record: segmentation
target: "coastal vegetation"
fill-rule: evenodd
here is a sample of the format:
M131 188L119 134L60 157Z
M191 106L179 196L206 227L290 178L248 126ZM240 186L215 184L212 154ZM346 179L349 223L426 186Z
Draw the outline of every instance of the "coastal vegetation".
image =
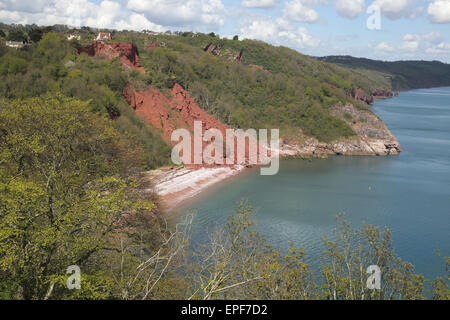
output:
M122 70L118 60L92 59L83 54L75 55L74 50L93 41L94 33L85 29L75 30L82 35L82 40L67 40L60 34L62 27L47 28L25 27L14 29L8 26L5 31L8 35L20 31L28 40L33 32L42 36L41 40L18 50L0 47L2 62L0 66L0 76L3 83L0 89L0 96L10 99L38 96L50 90L85 101L90 100L91 111L107 113L113 117L123 115L125 119L117 121L124 131L130 131L138 137L135 141L144 144L154 159L149 159L147 166L161 165L165 162L155 154L168 155L167 151L150 130L146 131L130 113L121 96L125 83L131 82L140 87L154 87L162 90L169 89L176 83L180 84L202 108L219 120L232 127L247 128L280 128L283 135L296 137L312 136L321 141L330 142L339 138L355 135L352 129L343 121L332 116L329 109L338 102L351 102L365 109L364 104L351 98L352 88L359 86L368 94L375 88L389 89L389 82L377 74L364 75L352 72L334 65L317 61L288 48L272 46L262 42L250 40L241 41L222 39L215 35L184 33L173 35L158 35L150 36L144 33L121 31L113 31L113 41L130 42L137 46L145 75L133 70ZM205 54L204 49L208 44L220 48L212 54ZM154 47L147 48L153 42ZM156 141L149 145L149 140Z
M367 110L366 105L353 99L349 93L355 85L370 93L372 80L388 88L388 83L374 73L372 78L304 56L288 48L277 48L261 42L219 39L215 34L185 34L152 36L131 32L114 32L115 40L133 42L139 49L144 73L123 66L117 57L110 60L75 53L78 48L92 41L94 34L88 27L77 31L87 37L80 41L64 39L65 28L12 27L0 25L6 37L17 39L19 32L33 43L21 49L11 49L0 43L0 299L7 299L376 299L448 299L449 259L445 259L447 275L430 281L415 273L413 266L397 257L393 249L389 231L370 226L355 230L342 219L338 220L335 236L325 240L321 270L312 270L306 261L307 253L301 248L292 248L286 252L274 249L255 229L255 220L251 206L244 202L230 216L226 226L218 226L208 242L198 247L191 241L193 214L187 214L184 222L168 221L157 195L149 191L150 184L140 175L143 170L168 164L170 148L153 128L140 120L121 95L127 82L166 90L178 82L212 115L233 127L253 127L278 126L288 133L294 131L326 141L355 134L346 122L331 115L330 109L335 103L349 101ZM382 269L382 289L373 291L367 288L367 267L375 263ZM66 269L73 264L81 269L81 289L68 290ZM221 46L223 54L214 55L202 51L210 43ZM235 53L244 52L241 62L235 61ZM156 48L147 49L148 42L156 41Z

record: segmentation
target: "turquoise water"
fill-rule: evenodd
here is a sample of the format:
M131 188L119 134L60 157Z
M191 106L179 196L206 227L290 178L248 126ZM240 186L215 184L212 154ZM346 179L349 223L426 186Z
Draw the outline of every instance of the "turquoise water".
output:
M387 125L402 145L403 151L398 157L331 157L325 160L285 160L280 163L280 172L274 176L260 176L258 169L249 170L219 186L215 186L186 204L178 210L197 209L197 238L206 237L206 231L223 222L232 213L241 199L246 199L255 207L259 231L278 248L287 248L289 240L299 246L303 246L312 264L318 260L323 235L328 234L335 225L335 215L344 211L348 220L358 226L363 222L390 228L396 252L405 260L412 262L418 271L429 277L445 274L445 263L436 254L435 249L440 248L442 255L450 256L450 88L435 88L402 92L400 97L375 102L373 110Z

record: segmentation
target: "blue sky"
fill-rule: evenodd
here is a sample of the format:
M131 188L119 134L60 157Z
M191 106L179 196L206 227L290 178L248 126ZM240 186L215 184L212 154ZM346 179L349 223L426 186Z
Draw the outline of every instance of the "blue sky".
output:
M0 21L7 23L35 23L42 25L59 23L63 24L138 30L147 29L158 31L175 30L184 30L206 32L214 31L224 37L231 37L238 34L240 38L249 38L263 40L273 44L287 46L306 54L318 56L337 54L347 54L385 60L411 59L438 60L450 63L450 0L198 0L0 0ZM379 14L380 28L370 30L367 26L367 21L370 16L366 11L371 5Z

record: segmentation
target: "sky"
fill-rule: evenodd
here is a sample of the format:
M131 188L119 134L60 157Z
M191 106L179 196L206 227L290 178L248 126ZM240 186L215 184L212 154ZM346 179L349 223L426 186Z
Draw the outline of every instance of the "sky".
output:
M450 0L0 0L0 22L43 25L64 24L75 26L84 26L133 30L214 32L223 37L231 38L237 34L241 40L245 38L262 40L272 44L290 47L302 53L315 56L336 55L349 55L384 60L437 60L450 63Z

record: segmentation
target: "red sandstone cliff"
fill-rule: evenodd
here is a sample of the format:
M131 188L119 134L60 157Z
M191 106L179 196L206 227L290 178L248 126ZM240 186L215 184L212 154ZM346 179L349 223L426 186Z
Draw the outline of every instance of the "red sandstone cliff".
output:
M372 92L372 96L376 99L380 99L389 98L393 97L394 95L391 91L380 89L379 89Z
M176 129L183 128L193 132L194 128L194 121L202 121L202 133L211 128L218 129L222 134L225 140L227 126L200 108L193 99L179 84L175 84L172 90L168 90L167 95L156 89L150 88L144 91L138 91L132 88L130 84L127 84L123 91L123 96L130 106L135 109L136 113L141 119L150 124L160 131L163 138L166 142L172 145L178 143L171 141L172 132ZM203 149L209 144L204 142L202 148Z
M223 157L222 161L225 165L227 156L226 143L226 135L227 125L216 119L198 106L194 100L179 84L175 84L172 90L168 90L166 95L154 88L149 88L144 91L137 91L128 83L123 90L123 96L130 106L135 109L136 113L140 118L160 131L163 138L168 144L174 145L179 142L171 142L172 132L176 129L184 128L191 132L192 143L191 148L194 153L193 142L194 121L201 121L202 125L202 134L209 129L216 129L220 131L223 137ZM237 163L237 147L235 144L234 155L234 164L248 164L249 158L249 146L247 140L243 163ZM204 150L211 142L202 142L202 150ZM201 165L201 167L208 167L208 165ZM188 167L198 167L192 165ZM191 161L194 161L193 156Z
M111 59L119 57L123 64L127 67L137 69L143 72L143 70L140 65L139 59L139 55L138 50L136 46L130 43L111 43L95 42L90 45L82 47L78 51L79 54L84 53L88 54L90 56L101 56L107 59Z
M351 92L351 96L356 100L362 101L368 103L366 104L371 104L373 103L375 99L381 99L390 98L394 97L394 94L391 91L382 89L377 89L373 91L371 95L365 95L362 89L358 87L354 87ZM398 92L397 94L395 96L397 96L398 96Z
M185 128L190 130L194 128L194 121L203 121L203 131L213 128L219 129L224 135L227 126L201 109L192 98L179 84L175 84L172 90L168 92L169 98L160 91L154 88L150 88L143 92L137 91L127 84L123 91L123 96L132 108L136 110L136 114L144 120L150 123L159 130L161 130L163 138L171 144L170 138L173 131L178 128Z

